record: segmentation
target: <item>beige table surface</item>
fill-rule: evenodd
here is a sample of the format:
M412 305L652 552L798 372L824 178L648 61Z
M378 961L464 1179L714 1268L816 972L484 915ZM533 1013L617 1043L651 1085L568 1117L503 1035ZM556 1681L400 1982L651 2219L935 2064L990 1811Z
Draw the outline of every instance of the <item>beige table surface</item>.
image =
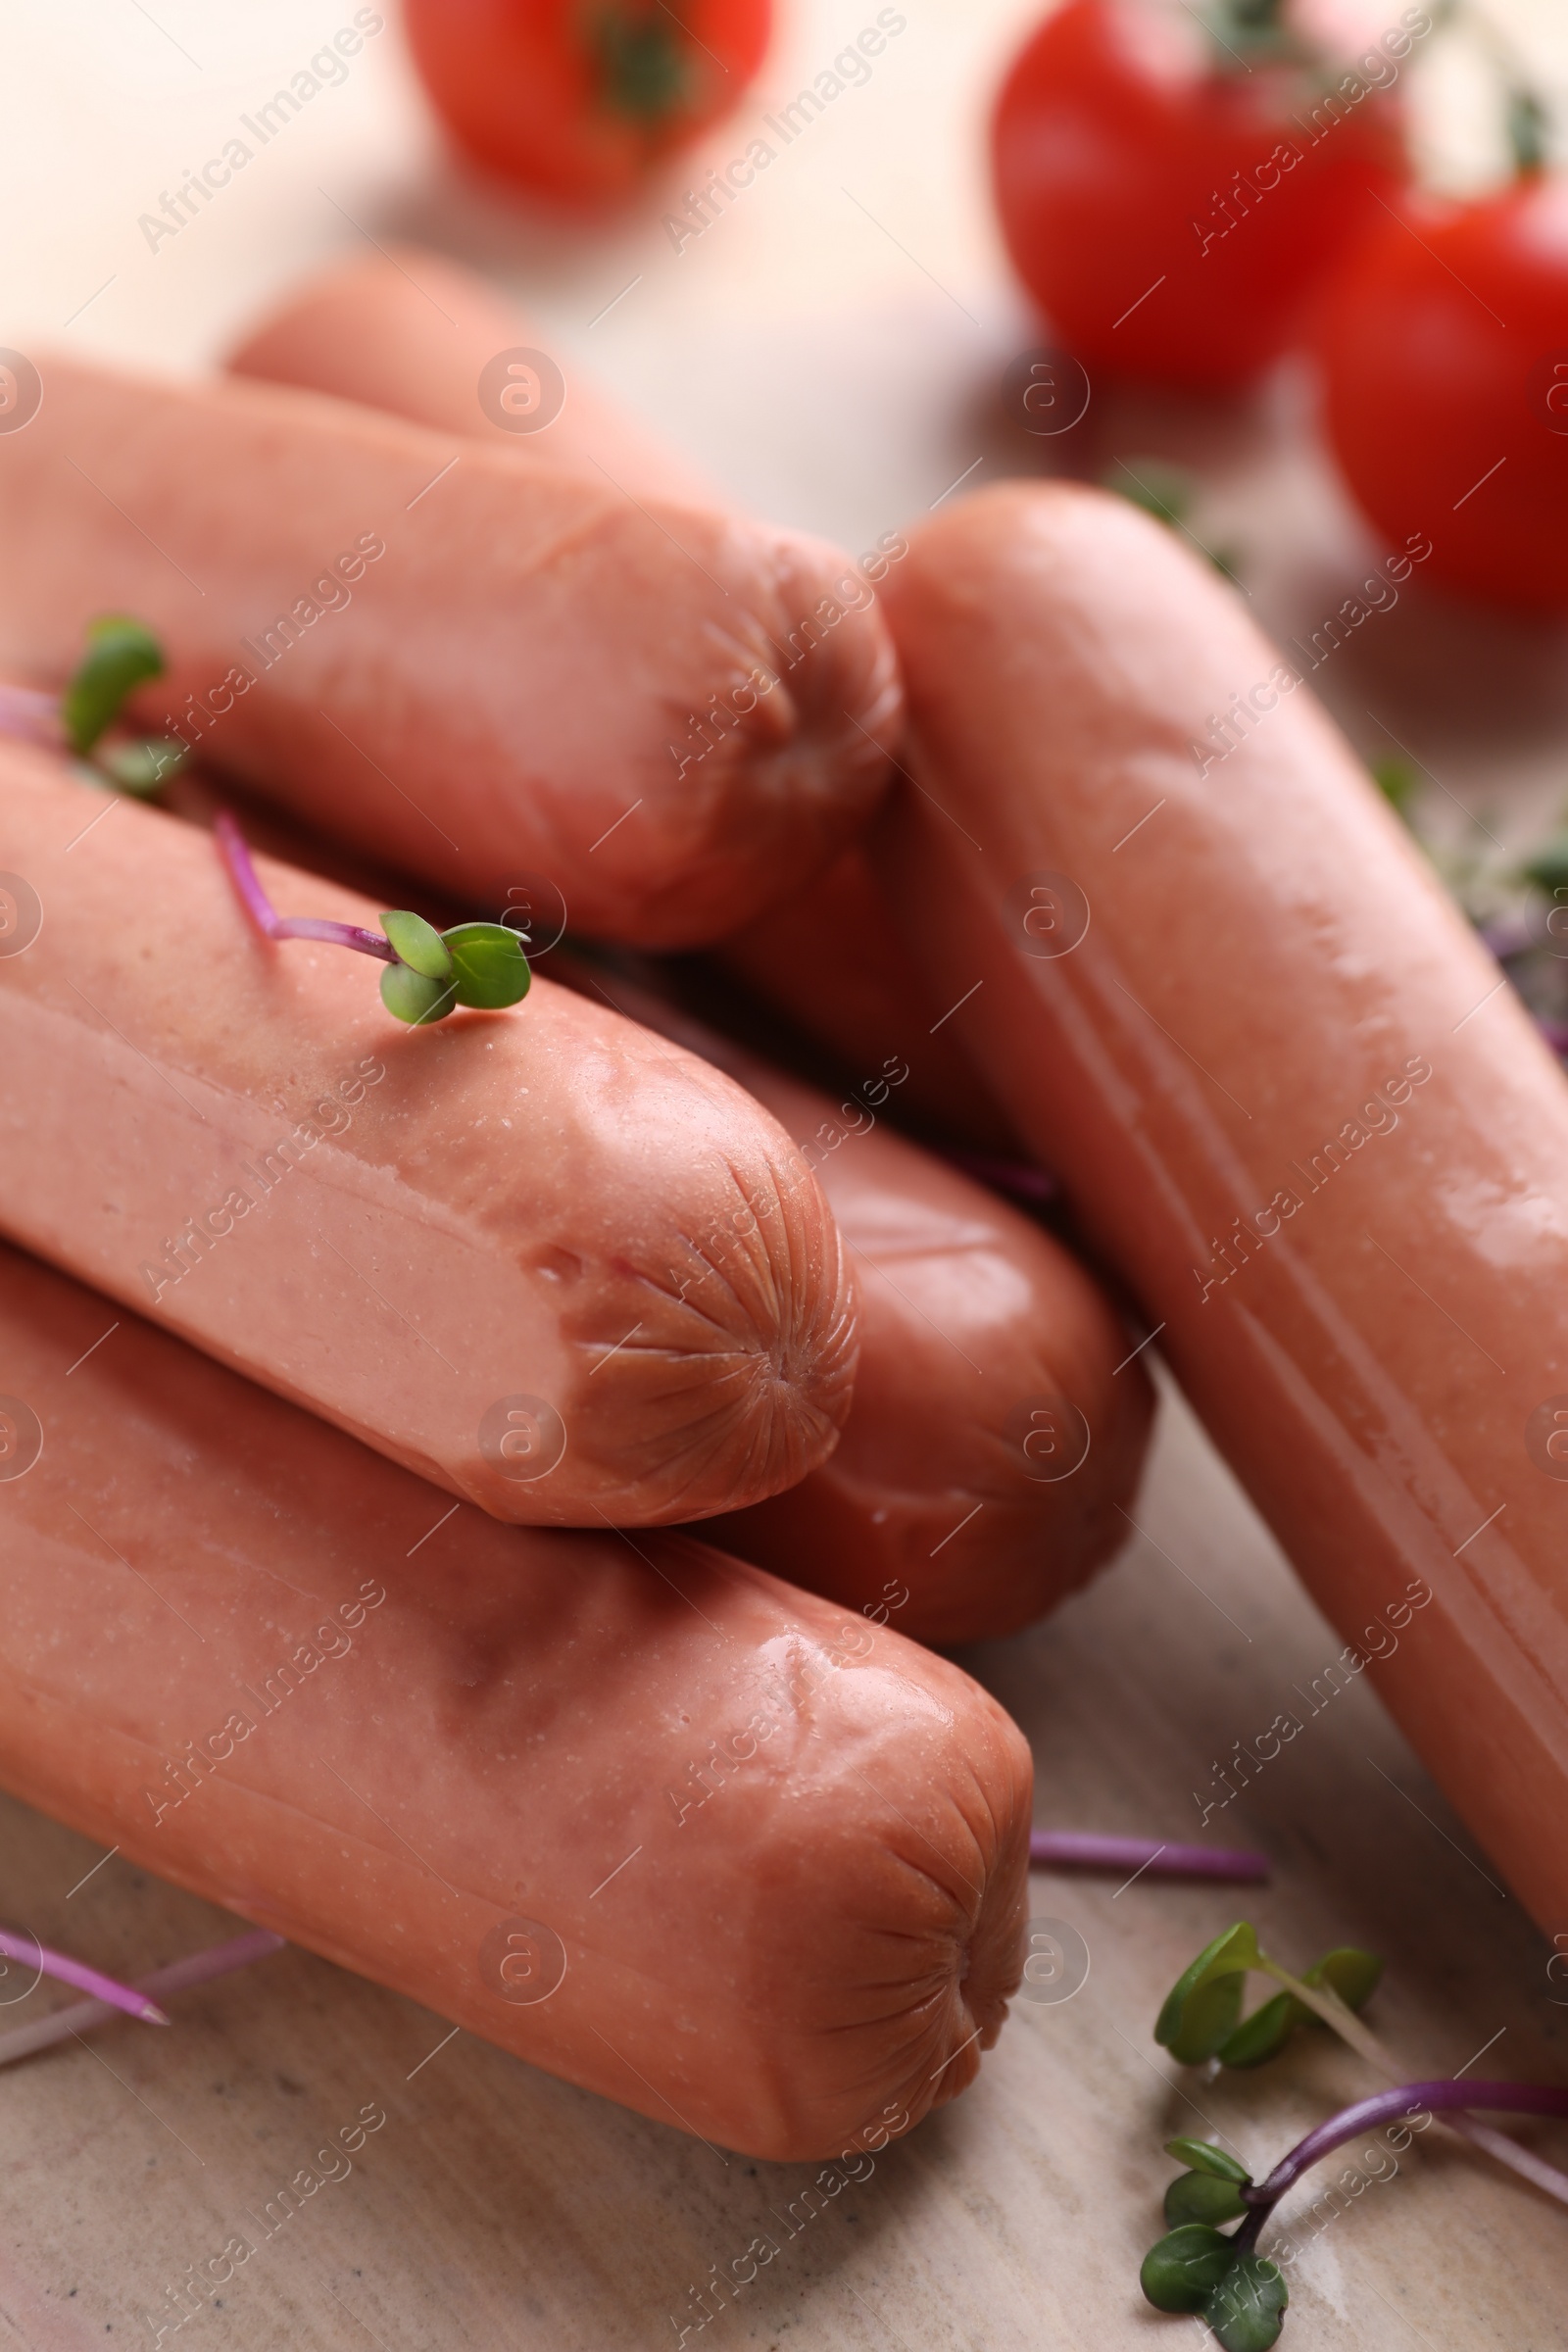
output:
M165 2290L211 2255L363 2102L379 2101L388 2124L177 2336L240 2351L526 2347L556 2352L678 2344L700 2282L766 2229L782 2249L743 2297L686 2343L788 2348L1148 2347L1191 2339L1136 2296L1174 2131L1218 2129L1262 2167L1331 2105L1371 2086L1359 2064L1316 2036L1265 2074L1211 2084L1168 2067L1148 2030L1169 1978L1240 1906L1221 1890L1035 1876L1033 1912L1076 1927L1091 1953L1088 1982L1060 2005L1021 2005L973 2091L884 2157L861 2188L787 2237L782 2216L813 2171L728 2158L527 2069L400 1999L293 1951L178 2004L175 2033L121 2028L0 2076L0 2347L175 2342ZM1007 360L1040 338L1009 286L985 211L981 138L985 95L1030 9L1011 0L905 0L906 31L728 218L677 254L651 208L595 235L518 218L446 165L407 74L395 23L182 233L151 250L137 220L351 17L345 0L80 0L0 4L0 341L179 368L204 365L271 291L367 235L424 237L525 290L566 368L593 368L742 498L859 546L970 478L1038 464L998 419L993 388ZM1340 1647L1177 1400L1169 1397L1130 1548L1096 1588L1036 1633L968 1657L1032 1738L1042 1823L1184 1838L1218 1758L1298 1701ZM1287 1961L1360 1939L1389 1959L1374 2017L1416 2072L1450 2073L1487 2048L1485 2072L1563 2080L1568 2067L1567 1919L1534 1928L1460 1830L1379 1708L1371 1672L1330 1702L1210 1830L1269 1848L1277 1876L1244 1905ZM1287 2347L1540 2351L1568 2345L1568 2219L1461 2151L1427 2140L1336 2211L1305 2212ZM1411 594L1340 655L1324 690L1369 751L1400 738L1429 768L1437 822L1529 826L1568 798L1568 669L1561 631L1505 627ZM1257 398L1221 411L1095 392L1089 464L1153 452L1199 464L1207 484L1195 527L1241 550L1249 592L1277 633L1311 629L1372 555L1312 447L1307 387L1289 371ZM0 1800L0 1913L131 1974L220 1936L222 1917L112 1860L71 1894L99 1852L20 1806ZM868 0L799 4L755 99L708 143L716 163L876 15ZM1420 115L1429 154L1456 181L1488 168L1489 113L1475 68L1458 55L1424 68ZM1498 4L1559 93L1568 88L1568 8Z

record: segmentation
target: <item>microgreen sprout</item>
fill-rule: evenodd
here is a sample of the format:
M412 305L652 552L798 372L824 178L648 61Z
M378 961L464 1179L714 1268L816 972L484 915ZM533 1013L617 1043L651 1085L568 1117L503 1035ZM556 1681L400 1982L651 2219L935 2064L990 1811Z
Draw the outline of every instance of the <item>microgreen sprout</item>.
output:
M1238 1923L1212 1941L1185 1971L1167 1996L1155 2024L1154 2036L1181 2064L1200 2064L1211 2058L1236 2069L1256 2066L1276 2054L1297 2027L1317 2021L1338 2023L1338 2010L1352 2018L1370 1996L1382 1975L1383 1961L1369 1952L1347 1946L1328 1952L1298 1980L1262 1952L1250 1924ZM1240 2011L1248 1973L1267 1974L1286 1988L1244 2020Z
M1331 1950L1298 1979L1263 1951L1251 1924L1240 1921L1211 1941L1185 1970L1161 2005L1154 2037L1180 2062L1250 2069L1277 2054L1298 2026L1323 2022L1398 2086L1362 2100L1310 2134L1258 2185L1236 2159L1208 2143L1182 2137L1165 2144L1189 2168L1167 2187L1163 2207L1168 2231L1147 2255L1140 2278L1145 2297L1161 2310L1200 2313L1226 2352L1266 2352L1280 2334L1288 2295L1279 2267L1256 2252L1258 2234L1274 2206L1306 2167L1372 2125L1431 2109L1458 2133L1560 2202L1568 2203L1568 2176L1495 2129L1474 2119L1472 2108L1568 2116L1568 2091L1537 2085L1446 2081L1397 2083L1402 2070L1358 2015L1379 1983L1384 1965L1375 1954L1348 1945ZM1265 1974L1284 1987L1244 2019L1242 2008L1247 1975ZM1219 2226L1233 2220L1242 2225L1228 2237Z
M1193 1846L1092 1833L1033 1831L1030 1841L1030 1864L1045 1868L1099 1870L1126 1874L1235 1881L1258 1881L1269 1877L1270 1865L1267 1855L1242 1848Z
M110 738L125 699L138 685L164 673L167 664L159 641L143 624L128 615L101 615L86 626L86 652L61 697L10 683L0 683L0 735L69 751L92 779L134 797L154 796L184 761L186 746L175 738Z
M1140 456L1135 462L1117 458L1101 475L1101 485L1194 542L1222 575L1239 584L1238 559L1234 550L1210 547L1191 529L1188 520L1199 491L1195 476L1184 467L1156 458Z
M1268 2352L1281 2333L1289 2292L1279 2266L1257 2252L1258 2237L1280 2200L1309 2167L1365 2132L1435 2112L1468 2116L1473 2110L1568 2118L1568 2087L1447 2079L1405 2083L1365 2097L1315 2128L1258 2183L1236 2159L1207 2142L1176 2137L1165 2148L1189 2168L1165 2191L1165 2218L1173 2225L1145 2256L1139 2281L1147 2301L1163 2312L1200 2314L1226 2352ZM1238 2219L1241 2226L1227 2235L1217 2224Z
M42 1945L32 1936L0 1930L0 1961L12 1961L91 1994L95 2000L145 2022L166 2025L170 2019L142 1990L130 1987L97 1970Z
M515 933L504 924L468 920L441 932L412 910L391 910L381 915L382 932L325 918L279 916L267 896L236 821L224 810L215 820L215 835L239 896L258 929L270 940L308 939L341 947L377 958L384 964L379 990L388 1011L409 1025L432 1025L460 1007L503 1009L519 1002L528 991L532 975Z
M94 1997L67 2006L0 2034L0 2067L33 2055L41 2050L77 2037L109 2022L134 2002L140 2004L138 2013L168 2024L169 2019L150 1996L166 1996L199 1986L284 1949L284 1939L271 1931L253 1929L220 1944L196 1952L142 1977L134 1987L117 1986L118 1999ZM68 1981L78 1983L94 1972L80 1972Z
M102 615L87 624L85 653L60 702L60 718L67 743L79 760L91 762L115 787L138 798L155 793L183 760L186 747L175 739L144 738L105 746L103 739L117 721L124 702L137 686L163 674L167 666L162 647L151 631L131 616Z

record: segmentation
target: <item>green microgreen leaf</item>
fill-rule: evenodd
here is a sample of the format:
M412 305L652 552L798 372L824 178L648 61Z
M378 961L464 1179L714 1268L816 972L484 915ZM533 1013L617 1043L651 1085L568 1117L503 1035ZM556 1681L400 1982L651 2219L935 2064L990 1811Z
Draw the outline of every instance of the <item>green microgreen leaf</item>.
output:
M1252 2177L1238 2160L1212 2143L1179 2135L1164 2144L1165 2152L1194 2169L1240 2185L1250 2185Z
M518 1003L530 988L531 972L515 933L503 924L477 921L456 925L440 935L451 956L457 1003L466 1006L499 1010Z
M1186 530L1186 519L1194 504L1195 477L1184 468L1160 460L1141 456L1135 463L1117 460L1101 474L1102 485L1174 530ZM1203 550L1216 569L1233 583L1240 584L1239 561L1235 551L1221 547L1209 547L1190 531L1187 535Z
M1418 788L1419 776L1413 765L1398 757L1385 757L1372 762L1371 772L1377 787L1398 814L1407 817L1409 805Z
M1266 2258L1250 2251L1234 2256L1228 2269L1201 2304L1202 2316L1225 2352L1267 2352L1278 2341L1289 2297L1286 2282L1278 2267Z
M1568 832L1562 832L1550 839L1520 867L1521 877L1549 896L1559 888L1568 886Z
M1336 1947L1305 1972L1300 1982L1315 1989L1328 1986L1353 2011L1360 2011L1377 1986L1384 1971L1384 1963L1380 1956L1358 1947Z
M1193 478L1184 468L1161 460L1140 457L1135 464L1117 460L1107 468L1102 478L1104 485L1161 522L1174 526L1185 519L1193 504Z
M121 791L132 797L143 798L154 796L184 762L188 748L176 739L148 739L118 747L99 756L98 765Z
M1240 2069L1260 2065L1277 2054L1296 2028L1309 2019L1311 2014L1293 1994L1284 1991L1266 2001L1232 2032L1214 2053L1224 2067Z
M144 624L127 615L103 615L87 624L87 651L62 698L61 714L73 749L84 756L113 722L128 695L138 685L165 672L165 658L158 640Z
M1172 2230L1187 2224L1216 2225L1245 2216L1249 2209L1235 2182L1198 2170L1182 2173L1168 2184L1163 2201L1164 2219Z
M1140 2284L1146 2299L1158 2310L1181 2313L1199 2310L1224 2279L1237 2258L1229 2240L1213 2228L1189 2223L1161 2237L1150 2250L1141 2266Z
M1182 2064L1198 2064L1214 2055L1237 2027L1246 1972L1262 1967L1254 1932L1249 1923L1238 1923L1212 1941L1187 1969L1167 1996L1155 2025L1154 2037Z
M453 973L453 959L441 934L419 915L407 910L383 911L380 917L381 927L401 961L416 973L433 980L447 981Z
M1235 2028L1214 2053L1222 2065L1236 2070L1257 2066L1275 2056L1298 2027L1322 2023L1295 1994L1285 1990L1268 2000ZM1330 1988L1352 2010L1360 2010L1382 1978L1383 1961L1376 1955L1356 1947L1339 1947L1324 1956L1302 1975L1301 1984L1314 1989Z
M432 978L417 972L408 965L401 962L385 965L380 978L380 993L387 1009L399 1019L411 1025L429 1025L444 1018L455 1009L458 1001L452 981Z

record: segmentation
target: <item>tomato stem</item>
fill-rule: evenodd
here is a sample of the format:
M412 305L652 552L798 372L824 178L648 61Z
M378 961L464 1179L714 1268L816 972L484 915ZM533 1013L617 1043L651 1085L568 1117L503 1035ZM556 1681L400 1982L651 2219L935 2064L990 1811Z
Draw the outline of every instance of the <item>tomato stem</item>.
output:
M1509 90L1507 108L1507 136L1516 175L1521 178L1538 174L1544 171L1547 162L1546 141L1549 120L1545 107L1531 88L1517 83Z
M634 10L624 5L609 5L597 16L593 32L605 100L612 109L649 125L680 110L690 99L690 60L677 31L651 9Z

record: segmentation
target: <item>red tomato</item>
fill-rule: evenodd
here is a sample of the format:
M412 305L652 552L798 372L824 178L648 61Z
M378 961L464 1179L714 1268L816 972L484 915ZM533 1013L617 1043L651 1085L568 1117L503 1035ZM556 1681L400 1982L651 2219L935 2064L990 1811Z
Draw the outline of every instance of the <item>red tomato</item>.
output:
M656 159L685 143L736 104L761 60L770 32L771 0L681 0L677 10L652 0L405 0L404 21L413 54L430 98L459 145L486 168L533 192L575 201L612 198L631 190Z
M1176 0L1072 0L1042 25L1015 62L1000 95L993 125L994 176L1002 222L1014 267L1071 353L1089 366L1179 385L1216 388L1248 379L1287 347L1307 297L1407 177L1399 100L1388 94L1404 57L1432 21L1417 7L1354 63L1331 68L1280 62L1254 46L1246 65L1234 63Z
M1430 573L1460 590L1517 607L1568 608L1568 179L1530 173L1481 202L1460 206L1411 205L1367 244L1330 297L1320 331L1327 431L1348 482L1366 514L1395 546L1417 530L1431 539Z

